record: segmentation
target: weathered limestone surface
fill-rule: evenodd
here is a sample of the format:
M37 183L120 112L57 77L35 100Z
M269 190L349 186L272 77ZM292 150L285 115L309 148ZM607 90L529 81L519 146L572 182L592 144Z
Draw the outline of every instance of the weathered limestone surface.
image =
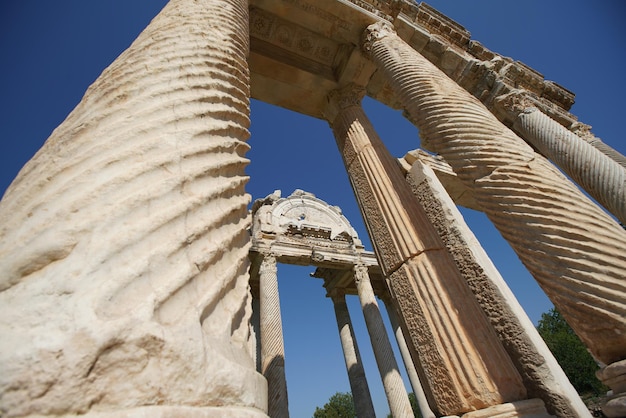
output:
M408 154L401 163L407 170L407 180L415 196L424 208L427 215L448 249L476 299L488 318L506 350L522 377L530 397L537 397L543 400L548 411L560 417L580 417L589 415L587 408L584 404L532 323L474 235L465 222L461 214L431 168L422 162L423 151Z
M588 193L614 215L622 224L626 224L626 169L615 160L561 125L538 109L531 100L527 99L521 92L507 94L498 100L499 106L506 109L514 116L513 129L542 154L556 164Z
M404 384L384 325L367 270L365 264L354 265L354 279L357 287L360 302L376 360L392 415L400 417L412 415L412 411Z
M253 363L254 338L248 326L251 308L248 284L249 217L247 207L249 196L244 192L249 115L247 1L172 0L133 44L92 85L81 102L20 173L0 203L0 413L7 417L83 414L96 416L163 417L265 416L266 384Z
M587 198L552 165L501 123L477 100L399 38L392 30L377 25L371 27L367 48L400 97L413 123L418 127L425 146L442 155L458 175L475 193L475 199L520 257L525 265L597 359L607 364L624 358L626 354L626 258L626 233L618 224Z
M284 341L282 329L276 259L275 254L261 254L262 260L259 267L260 322L261 356L261 371L267 381L268 389L268 415L272 418L285 418L289 417L287 386L285 374L285 362Z
M374 409L358 346L354 333L344 293L338 290L334 290L331 296L333 303L343 352L352 395L356 413L358 417L371 418L375 417Z
M438 413L446 415L481 409L505 402L525 399L526 392L521 379L467 287L437 234L413 196L396 162L386 149L360 106L359 89L351 85L330 94L327 115L375 248L383 273L387 276L392 296L403 323L412 357L422 368L424 385L430 401Z

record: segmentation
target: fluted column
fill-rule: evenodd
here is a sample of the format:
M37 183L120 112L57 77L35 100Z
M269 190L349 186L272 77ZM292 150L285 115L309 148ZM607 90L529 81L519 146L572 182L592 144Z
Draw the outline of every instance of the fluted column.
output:
M474 235L465 222L462 215L431 168L417 157L407 174L407 180L416 198L420 201L426 212L455 261L466 281L499 337L521 375L528 391L545 402L547 410L554 415L561 417L585 417L589 415L588 409L572 386L568 384L566 376L532 323Z
M626 233L618 224L587 198L552 165L501 123L479 102L398 37L387 25L369 27L365 48L389 81L412 121L419 129L424 144L444 157L464 183L473 189L477 201L557 307L597 359L608 364L626 357L626 239Z
M371 283L367 267L363 265L354 265L354 278L359 298L378 367L380 373L392 416L397 417L413 417L412 409L408 398L408 394L401 377L396 359L391 346Z
M391 325L393 329L403 361L417 401L421 414L423 418L435 418L435 415L428 404L428 402L416 368L410 356L410 352L408 347L401 327L394 309L390 301L384 299L385 304Z
M344 293L337 289L332 292L331 298L333 302L336 318L350 385L357 417L375 417L374 407L372 401L357 343L355 337Z
M261 349L261 371L268 383L268 415L272 418L289 417L287 390L285 371L284 346L278 284L276 259L273 254L264 254L259 269L260 317Z
M626 224L626 168L609 156L541 111L522 94L514 92L500 98L496 104L509 113L514 120L513 129L543 155L552 161L619 220L622 224Z
M79 103L12 183L0 204L0 412L9 416L203 416L216 415L265 416L266 382L254 367L254 341L250 328L251 300L248 283L250 236L249 196L245 190L249 128L248 2L243 0L171 0L129 47L96 80Z
M499 403L524 399L526 395L521 379L433 227L416 201L395 160L384 147L360 105L363 91L350 86L331 94L325 117L329 120L372 241L380 265L388 279L394 303L401 315L412 359L420 362L424 373L423 383L431 404L441 415L450 415L488 407Z

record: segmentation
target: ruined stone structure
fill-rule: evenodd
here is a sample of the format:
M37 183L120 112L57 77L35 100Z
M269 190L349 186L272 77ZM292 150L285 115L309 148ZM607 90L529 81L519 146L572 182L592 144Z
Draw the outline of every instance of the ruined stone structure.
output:
M137 39L91 86L80 103L11 184L0 205L0 415L8 417L86 415L96 417L287 417L288 395L275 263L314 264L334 305L348 375L359 416L374 416L344 295L359 296L391 411L397 418L411 414L397 367L404 362L425 416L501 417L524 416L588 417L589 413L456 209L456 203L484 211L602 366L599 377L614 390L603 408L608 417L626 416L626 233L616 219L625 223L625 158L601 142L569 112L574 95L526 66L482 47L465 29L427 5L403 0L172 0ZM300 190L286 199L274 194L255 203L250 214L245 173L250 97L329 121L375 249L367 253L350 225L337 209ZM398 110L419 128L422 145L399 162L390 156L359 103L365 94ZM378 305L386 304L403 360L393 357ZM557 166L607 210L591 201Z

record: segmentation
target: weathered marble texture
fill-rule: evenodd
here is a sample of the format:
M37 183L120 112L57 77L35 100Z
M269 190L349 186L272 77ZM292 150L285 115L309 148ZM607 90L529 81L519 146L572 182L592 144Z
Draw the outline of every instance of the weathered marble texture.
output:
M626 275L626 231L581 192L547 160L534 152L532 148L499 121L478 101L397 36L391 28L373 25L368 28L366 49L390 82L406 110L409 118L419 129L424 146L442 155L465 184L472 189L478 204L514 249L524 264L596 358L606 364L625 358L626 353L626 284L623 279Z
M95 416L266 416L266 383L253 364L254 337L249 326L251 307L248 283L249 215L246 207L250 199L244 189L249 116L248 34L248 6L246 1L208 1L172 0L130 47L92 85L81 102L18 175L0 204L0 416L88 414Z

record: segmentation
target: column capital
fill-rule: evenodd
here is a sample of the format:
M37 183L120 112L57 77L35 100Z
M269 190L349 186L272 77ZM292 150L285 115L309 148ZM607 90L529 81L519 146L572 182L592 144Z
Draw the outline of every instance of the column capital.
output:
M352 83L350 83L340 88L332 91L328 94L326 107L324 111L324 116L331 124L337 116L341 111L350 107L360 107L363 98L365 94L365 87Z
M388 22L384 21L380 21L375 23L368 26L365 30L362 36L362 50L368 56L372 48L373 43L390 35L397 36L396 32L392 25Z
M353 268L355 274L354 279L357 284L361 283L364 279L369 281L369 273L368 269L366 265L362 263L356 263Z
M334 288L327 292L327 297L332 298L330 299L334 302L345 300L345 296L346 294L345 289L341 288Z
M515 90L511 92L497 97L495 102L498 107L508 113L513 120L521 113L539 110L537 107L537 103L530 97L528 93L522 90Z

